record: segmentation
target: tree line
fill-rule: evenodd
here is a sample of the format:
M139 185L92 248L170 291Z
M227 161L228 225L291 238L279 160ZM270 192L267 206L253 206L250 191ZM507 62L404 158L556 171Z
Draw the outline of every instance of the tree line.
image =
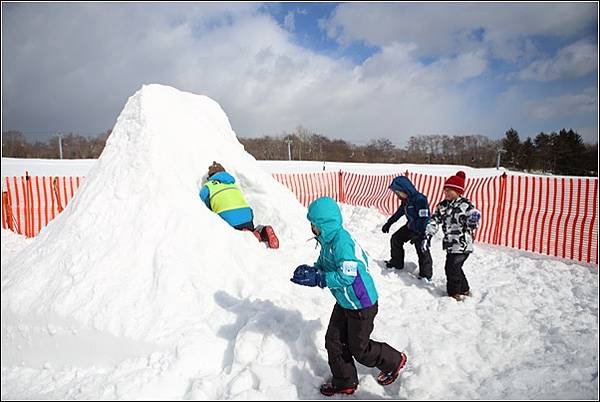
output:
M363 145L357 145L341 139L332 139L300 126L293 131L276 136L265 136L257 138L238 138L246 150L258 160L298 160L344 162L436 164L465 165L477 168L496 166L498 155L501 159L501 165L507 168L535 173L548 173L566 175L597 175L598 170L597 155L597 145L585 144L580 135L573 131L564 129L547 134L542 132L533 139L529 138L522 142L517 131L510 128L502 140L494 140L482 135L429 135L411 136L403 148L398 147L386 138L374 139ZM84 136L76 134L56 135L45 141L28 142L21 131L7 131L2 134L2 153L3 157L42 158L51 159L60 157L60 149L62 144L62 157L66 159L93 159L99 157L112 130L108 130L97 136Z
M2 133L2 157L29 158L52 159L60 158L62 148L62 157L65 159L95 159L99 157L112 130L107 130L106 132L96 136L84 136L77 134L71 133L64 135L54 135L49 140L45 141L36 140L35 142L29 142L25 137L23 133L19 131L7 131Z
M459 136L437 135L411 136L405 148L399 148L386 138L374 139L363 145L353 144L341 139L331 139L300 126L295 131L277 136L265 136L258 138L241 138L240 142L244 145L246 150L256 158L262 160L299 160L345 162L453 164L469 165L475 167L487 167L494 166L497 149L500 145L500 141L495 141L481 135L469 135Z
M502 141L503 155L503 166L523 171L564 175L597 176L598 172L598 144L591 145L584 143L582 138L576 131L563 129L558 132L545 133L541 131L533 140L529 137L522 142L517 131L511 128L505 133L505 137Z

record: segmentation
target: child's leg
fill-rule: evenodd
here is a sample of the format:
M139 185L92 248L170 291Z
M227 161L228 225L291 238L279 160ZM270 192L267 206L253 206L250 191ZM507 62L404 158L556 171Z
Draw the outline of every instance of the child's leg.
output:
M396 231L392 236L390 241L391 249L391 257L390 264L397 268L402 269L404 266L404 254L405 256L403 245L411 239L414 233L405 225Z
M247 230L254 231L255 229L253 222L254 221L250 221L233 227L236 229L239 230Z
M424 252L420 250L418 242L415 246L417 252L419 264L419 276L423 278L432 279L432 259L431 254L429 250L424 251Z
M358 378L356 369L353 358L348 345L348 325L346 316L343 308L336 303L332 312L325 338L325 347L328 353L328 361L333 377L331 382L334 387L339 388L349 387L358 384Z
M461 289L460 293L464 295L468 294L470 290L469 284L466 277L464 273L464 268L463 270L464 263L470 254L466 253L462 264L460 268L461 280Z
M457 295L462 293L463 286L466 282L466 278L463 273L462 268L464 262L468 256L468 254L454 254L448 253L446 259L445 267L445 271L447 279L447 292L449 296Z
M373 322L378 310L377 302L375 305L361 310L345 310L348 317L348 345L353 357L360 363L368 367L376 367L385 372L391 372L397 369L401 358L400 352L395 349L386 343L374 341L369 339L374 327Z

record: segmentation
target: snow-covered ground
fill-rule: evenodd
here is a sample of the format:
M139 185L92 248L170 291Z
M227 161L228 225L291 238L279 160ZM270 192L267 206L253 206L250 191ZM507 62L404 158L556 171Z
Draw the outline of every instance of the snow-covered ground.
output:
M210 99L151 84L130 98L100 159L85 173L87 179L63 213L31 240L2 230L2 399L322 399L317 387L330 376L323 339L334 300L327 290L297 286L288 280L297 265L314 261L318 254L303 208L286 188L275 181L239 144L222 109ZM373 337L406 352L409 360L396 383L383 389L375 380L376 370L358 365L361 386L351 399L594 399L598 398L598 266L584 266L522 252L480 244L464 266L474 295L462 303L445 296L444 254L439 236L432 243L434 274L431 285L415 279L417 254L410 244L406 249L407 268L400 272L383 268L383 260L389 257L389 236L379 230L387 217L372 209L342 205L345 226L370 255L370 266L380 297ZM255 223L271 223L280 236L281 248L268 250L249 234L235 231L200 203L197 194L204 170L214 160L219 160L237 178L256 214Z
M348 172L370 174L388 174L401 173L407 170L411 172L447 176L455 174L457 170L464 170L469 177L486 177L500 175L508 171L503 168L498 169L492 168L474 168L458 165L432 165L410 164L380 164L336 162L302 161L288 161L271 160L267 161L256 161L261 168L270 173L298 173L332 171L342 170ZM95 163L97 159L83 159L75 160L2 158L2 176L24 176L26 171L30 175L49 176L85 176Z

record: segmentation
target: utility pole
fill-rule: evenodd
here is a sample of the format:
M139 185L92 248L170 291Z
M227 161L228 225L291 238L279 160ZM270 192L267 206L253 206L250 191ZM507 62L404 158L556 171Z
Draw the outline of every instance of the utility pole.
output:
M497 151L497 156L496 169L499 170L500 163L501 159L501 154L505 152L507 152L502 148L498 148Z
M288 160L292 161L291 152L291 147L292 141L291 139L287 139L286 142L287 142L288 150Z
M62 139L62 138L61 134L58 134L59 153L60 159L63 159Z

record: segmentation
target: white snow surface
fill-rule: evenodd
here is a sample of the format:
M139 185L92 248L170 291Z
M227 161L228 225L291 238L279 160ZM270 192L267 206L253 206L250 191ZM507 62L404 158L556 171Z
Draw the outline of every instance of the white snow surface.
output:
M392 174L403 173L408 170L412 172L446 176L454 175L458 170L462 170L470 177L486 177L500 175L508 171L503 168L498 169L492 168L475 168L459 165L436 165L368 163L333 162L286 160L260 160L256 163L264 170L270 173L300 173L330 171L338 171L342 170L347 172L367 174ZM27 172L33 176L86 176L97 160L93 159L79 159L75 160L7 158L2 158L2 175L10 177L15 176L23 176Z
M158 85L146 85L128 100L103 153L66 209L33 240L2 230L2 399L321 399L317 386L330 377L324 338L334 299L327 290L297 286L289 280L296 265L315 262L318 253L303 208L289 191L274 180L238 142L223 110L211 99ZM445 296L444 254L439 236L431 243L435 277L430 285L416 279L416 250L407 243L405 271L383 269L383 260L389 257L389 236L379 230L387 217L372 209L341 205L345 226L369 254L370 266L380 297L380 307L372 337L405 352L409 359L398 380L387 388L376 383L377 370L359 365L360 387L352 399L595 399L598 395L598 266L590 267L503 248L478 244L464 267L474 295L462 303ZM281 249L269 250L249 233L235 231L203 205L197 194L207 168L214 159L221 162L237 179L255 213L255 223L272 224L280 238Z

